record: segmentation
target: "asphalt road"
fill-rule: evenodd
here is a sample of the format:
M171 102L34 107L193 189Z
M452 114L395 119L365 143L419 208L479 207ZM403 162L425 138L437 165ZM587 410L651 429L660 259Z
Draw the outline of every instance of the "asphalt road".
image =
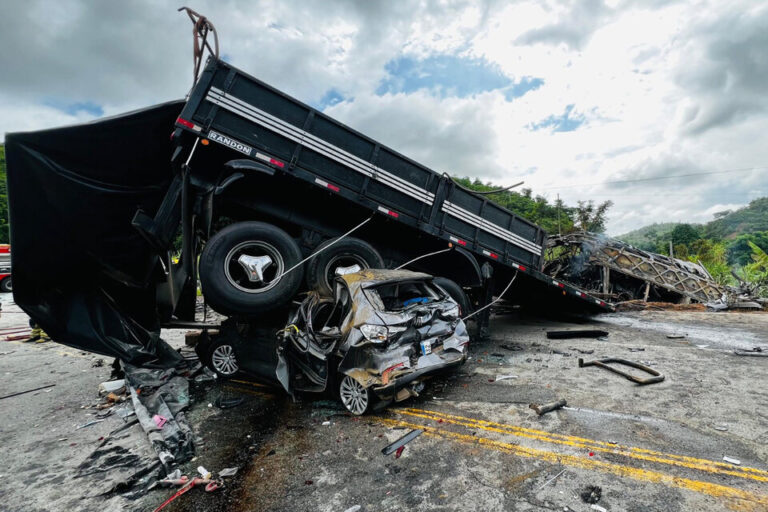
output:
M214 472L226 467L240 468L224 489L211 494L195 488L164 510L311 510L344 512L358 505L361 511L400 510L593 510L580 496L591 486L600 488L599 508L625 511L768 510L768 358L735 356L732 349L768 348L768 315L753 313L639 312L608 315L582 323L513 316L494 317L492 341L471 346L472 359L455 373L431 380L421 396L361 418L349 417L338 403L325 397L306 397L295 403L279 392L242 379L193 387L193 405L188 415L197 436L197 457L183 468L191 474L199 464ZM98 402L96 385L110 376L108 366L93 366L99 357L52 343L34 344L0 340L0 395L53 383L57 386L0 401L0 449L5 456L0 475L0 510L153 510L173 492L158 488L131 500L119 495L98 496L98 474L74 479L75 470L122 420L113 415L87 428L75 428L93 419L94 410L81 408ZM597 367L578 368L577 358L621 357L651 365L667 377L662 383L642 387ZM600 328L611 332L607 339L547 340L546 329ZM382 455L381 448L416 427L425 432L406 446L400 457ZM23 325L27 319L3 298L0 330ZM565 397L569 406L538 418L528 404L548 402ZM240 407L224 410L207 406L221 395L246 399ZM134 451L151 460L145 438L135 435ZM179 346L184 333L168 332L163 335ZM722 460L724 456L739 460L739 466ZM685 334L685 338L669 339L666 334Z

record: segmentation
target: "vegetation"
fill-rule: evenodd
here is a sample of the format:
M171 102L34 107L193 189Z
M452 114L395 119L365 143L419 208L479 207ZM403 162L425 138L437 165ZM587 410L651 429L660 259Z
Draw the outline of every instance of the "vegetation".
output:
M577 230L586 230L599 233L604 232L607 212L613 203L609 201L596 205L591 201L585 202L580 200L576 207L568 207L559 199L552 203L542 196L533 196L530 188L524 188L520 192L512 191L505 191L487 195L488 199L539 225L549 234L562 233L567 233ZM500 187L476 179L453 177L456 182L469 189L481 192L487 192Z

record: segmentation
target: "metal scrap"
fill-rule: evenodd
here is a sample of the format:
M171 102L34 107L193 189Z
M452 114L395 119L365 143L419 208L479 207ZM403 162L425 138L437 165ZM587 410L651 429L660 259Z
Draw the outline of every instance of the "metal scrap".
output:
M382 449L382 453L385 455L390 455L396 452L402 448L408 443L423 433L423 430L419 429L414 429L409 432L405 435L400 438Z
M547 413L561 408L567 405L567 401L564 399L560 399L560 400L546 404L542 405L532 404L529 405L529 408L534 410L538 416L542 416L542 415Z
M666 377L658 371L645 365L639 363L618 358L609 358L585 362L579 357L578 362L578 367L597 366L622 376L640 385L644 385L662 382ZM643 371L652 375L652 377L644 379L610 366L610 363L619 364L632 367Z
M601 330L565 330L561 331L547 331L546 335L548 339L561 339L584 338L601 338L609 335L609 332Z

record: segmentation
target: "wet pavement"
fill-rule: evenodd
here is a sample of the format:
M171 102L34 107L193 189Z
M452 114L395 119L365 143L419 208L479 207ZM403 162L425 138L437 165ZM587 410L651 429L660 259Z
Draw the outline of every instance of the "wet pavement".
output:
M471 344L471 359L455 373L430 380L421 396L364 417L350 417L333 397L307 396L294 403L279 390L268 389L246 378L192 385L193 405L187 416L196 434L197 456L183 468L191 475L199 464L214 472L231 466L239 469L224 489L210 494L195 488L163 510L317 510L321 511L438 510L593 510L580 496L590 485L602 488L597 506L610 510L645 511L720 510L768 510L768 393L763 385L768 374L768 358L735 356L733 349L768 348L768 315L759 313L637 312L608 315L579 324L521 316L494 317L492 341ZM92 366L100 357L51 343L37 344L0 341L0 395L56 382L53 388L0 401L0 448L6 456L0 479L0 498L6 510L153 510L174 492L169 489L155 489L131 501L118 495L88 498L97 486L93 476L73 479L74 470L122 420L113 415L90 427L75 429L93 418L93 410L80 408L97 401L97 384L109 377L109 366ZM650 365L666 375L664 382L643 387L597 367L578 368L577 358L621 357ZM547 340L546 329L605 329L611 334L604 339ZM400 457L382 455L381 448L417 427L425 432L406 446ZM565 408L539 417L527 406L563 398L569 402ZM27 322L4 298L0 329ZM218 397L245 399L237 408L221 409L215 405ZM135 452L152 457L145 438L135 437ZM183 345L183 331L162 333L176 347ZM739 460L739 466L722 460L724 456ZM685 338L669 339L666 334L686 334Z

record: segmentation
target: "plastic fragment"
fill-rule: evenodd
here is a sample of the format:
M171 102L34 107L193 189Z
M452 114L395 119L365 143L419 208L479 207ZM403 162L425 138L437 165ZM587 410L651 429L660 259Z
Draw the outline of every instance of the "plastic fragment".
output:
M594 504L592 504L590 508L599 512L607 512L607 508L606 510L604 507Z
M496 382L509 379L515 379L520 378L516 375L508 374L510 375L501 375L497 376L495 380Z
M400 458L405 448L404 444L403 446L398 447L395 453L395 459Z
M231 467L229 468L225 468L220 471L219 472L219 476L222 477L228 477L233 476L238 472L238 468L236 467Z
M201 477L205 479L209 479L213 476L212 475L209 471L202 466L198 466L197 470Z
M357 512L361 510L361 505L355 505L345 510L344 512Z
M729 464L740 465L741 463L741 461L737 459L726 456L724 456L723 459L726 462L731 463Z
M97 420L93 420L84 424L77 426L76 430L78 430L92 425L106 420L102 419L99 419Z
M158 428L162 429L168 420L167 418L158 414L155 414L152 419L154 421Z

